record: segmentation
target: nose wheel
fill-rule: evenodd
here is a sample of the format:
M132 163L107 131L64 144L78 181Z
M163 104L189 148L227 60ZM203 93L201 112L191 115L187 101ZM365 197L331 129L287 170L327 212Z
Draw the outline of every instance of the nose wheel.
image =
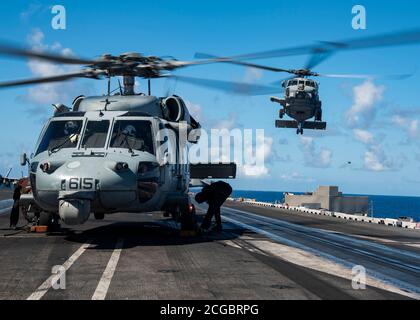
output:
M299 123L298 126L297 131L297 135L303 135L303 127L301 123Z

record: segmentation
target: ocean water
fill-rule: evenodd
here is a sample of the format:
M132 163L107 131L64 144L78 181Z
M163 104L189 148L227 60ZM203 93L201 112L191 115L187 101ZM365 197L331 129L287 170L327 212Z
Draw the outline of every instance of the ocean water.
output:
M369 202L371 206L371 211L374 217L393 218L398 218L404 216L412 217L415 221L420 222L420 197L385 196L375 195L365 195L369 197ZM264 202L273 202L278 201L283 202L284 196L284 192L256 191L245 191L235 190L232 195L232 197L239 198L241 197L253 199ZM298 192L297 192L294 194L303 194Z

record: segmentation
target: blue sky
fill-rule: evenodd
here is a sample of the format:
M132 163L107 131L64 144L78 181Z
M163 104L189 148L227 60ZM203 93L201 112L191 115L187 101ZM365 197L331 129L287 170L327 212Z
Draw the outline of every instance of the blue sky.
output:
M294 130L274 129L274 122L278 114L278 106L269 101L269 96L253 97L233 96L184 84L169 84L164 80L154 81L154 94L161 95L170 89L192 104L206 126L217 125L255 129L264 128L269 148L266 173L251 178L242 173L233 186L238 189L302 191L310 190L321 184L339 185L344 192L401 195L420 195L420 103L418 99L420 74L419 61L420 45L339 53L319 66L315 71L330 73L396 74L417 71L411 78L402 81L321 79L321 96L323 103L323 116L330 126L326 132L316 133L306 132L304 138L296 136ZM170 55L180 59L192 59L195 52L205 52L223 55L246 53L312 43L316 41L354 38L419 27L420 2L411 0L383 1L223 1L121 1L111 4L104 1L54 1L24 1L3 3L0 15L0 39L62 52L68 50L84 57L91 57L106 53L116 54L133 51L154 55ZM73 97L79 94L95 94L105 92L105 81L79 81L53 86L1 90L0 174L4 174L9 166L14 166L14 175L19 175L18 156L22 151L31 152L44 122L51 114L51 103L60 102L70 104ZM223 64L184 69L179 74L206 78L267 83L284 77L280 74L262 73ZM68 71L68 68L31 64L24 60L1 58L0 63L0 81L42 75L46 67L50 72ZM67 12L67 30L52 30L51 25L52 16L50 9L53 4L63 4ZM351 8L356 4L365 5L367 12L367 30L353 30ZM306 56L262 60L258 62L280 67L298 68L304 65Z

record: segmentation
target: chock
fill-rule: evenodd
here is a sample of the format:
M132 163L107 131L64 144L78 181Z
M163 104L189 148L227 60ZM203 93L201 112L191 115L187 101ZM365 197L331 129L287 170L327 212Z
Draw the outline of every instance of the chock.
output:
M30 231L30 232L35 233L46 233L48 231L48 227L46 226L31 226Z
M180 236L183 237L194 237L198 235L196 234L198 234L196 230L181 230L180 232Z

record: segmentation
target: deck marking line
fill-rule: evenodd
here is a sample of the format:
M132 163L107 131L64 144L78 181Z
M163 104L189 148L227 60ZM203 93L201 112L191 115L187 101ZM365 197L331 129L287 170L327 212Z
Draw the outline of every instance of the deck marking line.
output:
M104 300L106 296L112 279L118 263L123 246L124 242L121 237L116 243L115 248L105 269L99 282L95 292L92 297L92 300Z
M56 277L56 275L52 275L40 285L35 292L34 292L26 299L29 300L40 300L48 291L52 286L54 284L53 282ZM65 271L67 271L74 263L86 250L86 249L92 244L88 241L81 246L62 266L64 267Z
M375 243L370 242L372 241L361 240L353 237L326 231L315 228L303 226L301 225L281 220L258 215L254 213L249 212L231 208L227 207L222 208L228 213L235 214L244 214L251 218L258 219L258 221L264 221L275 224L282 227L291 228L297 231L302 232L311 232L319 235L326 236L333 240L335 239L352 243L363 246L367 246L383 251L385 251L391 254L395 254L404 255L408 257L420 260L420 255L413 252L408 251L399 249L395 249L381 244Z
M239 226L244 228L266 236L271 239L283 245L293 248L308 252L318 258L323 258L325 262L329 261L347 269L351 269L355 264L345 260L303 245L292 240L287 239L255 226L224 216L223 219L224 219ZM379 272L368 272L368 278L370 281L369 285L393 292L419 300L420 298L420 288L411 285L396 279L380 274ZM305 265L305 267L311 268L328 274L329 272L323 268L319 269L312 266ZM380 285L376 284L380 281Z

